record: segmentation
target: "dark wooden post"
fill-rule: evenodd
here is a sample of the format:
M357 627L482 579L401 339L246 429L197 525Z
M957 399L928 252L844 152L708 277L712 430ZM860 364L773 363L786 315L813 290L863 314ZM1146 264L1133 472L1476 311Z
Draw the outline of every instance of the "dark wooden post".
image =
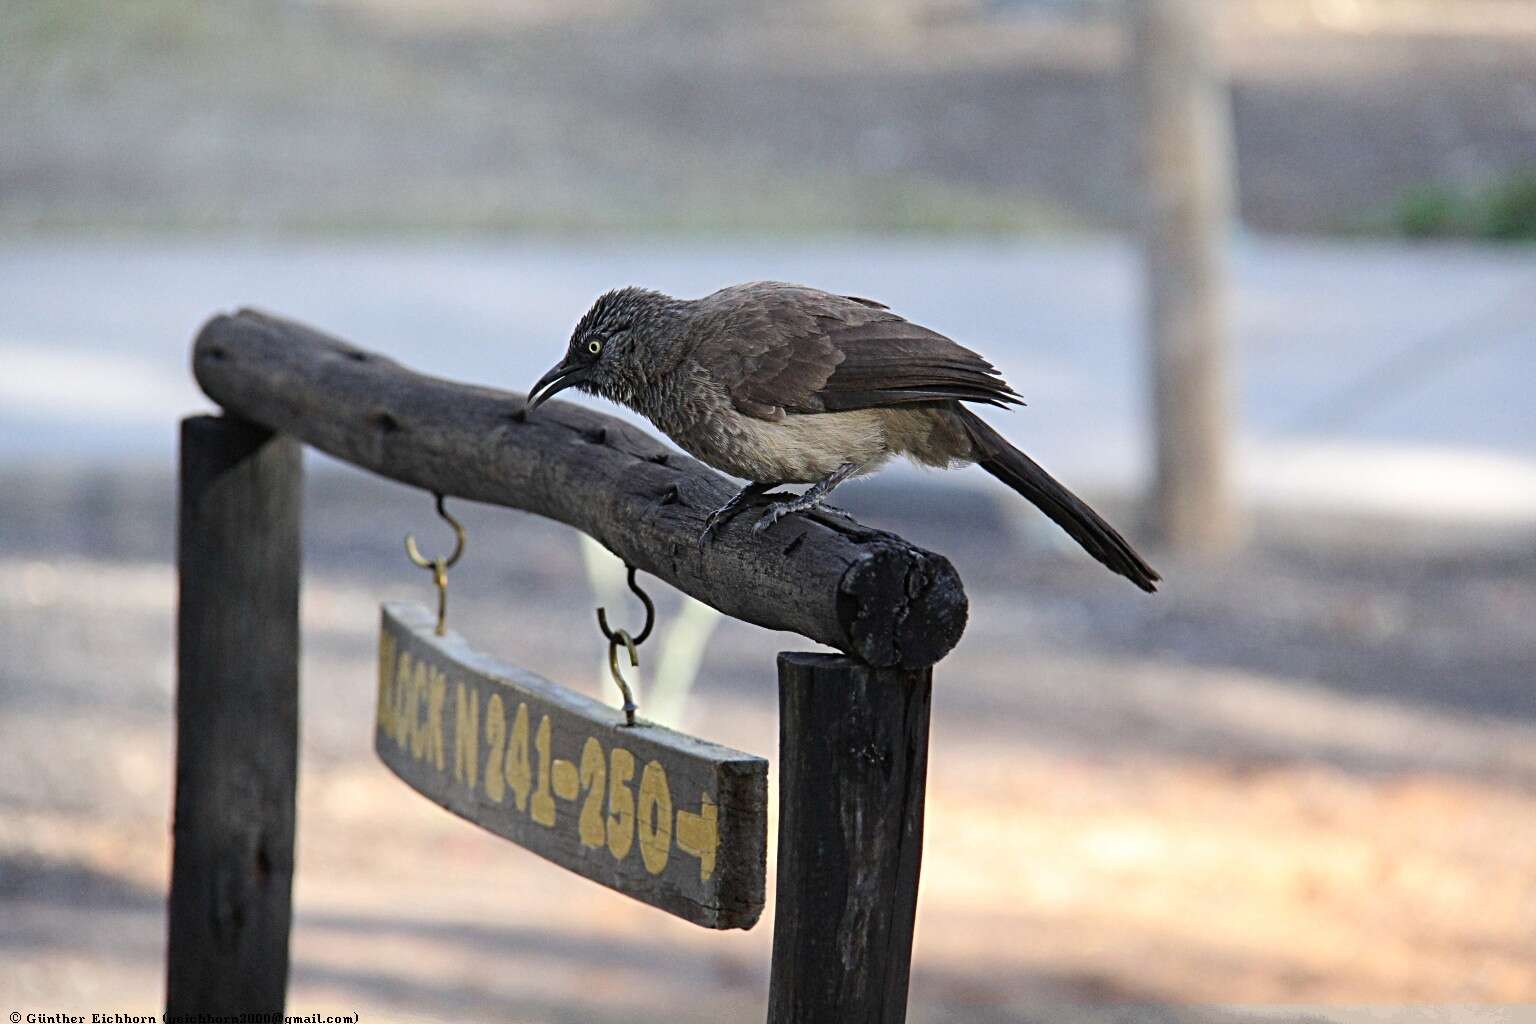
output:
M932 669L876 669L837 655L781 653L778 660L780 690L779 833L772 971L768 1017L770 1024L837 1022L841 1024L892 1024L905 1019L921 854Z
M169 907L167 1014L282 1013L287 979L297 766L301 453L298 443L238 419L196 416L182 421L180 466L177 748L173 867Z

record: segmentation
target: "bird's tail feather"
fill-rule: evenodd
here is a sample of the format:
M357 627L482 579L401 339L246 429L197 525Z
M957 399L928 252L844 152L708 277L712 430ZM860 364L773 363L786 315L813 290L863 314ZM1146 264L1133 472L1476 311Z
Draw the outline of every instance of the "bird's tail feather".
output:
M1146 592L1154 592L1161 578L1115 529L1090 507L968 409L956 403L958 413L973 443L977 464L1027 499L1064 530L1092 556L1112 571L1125 577Z

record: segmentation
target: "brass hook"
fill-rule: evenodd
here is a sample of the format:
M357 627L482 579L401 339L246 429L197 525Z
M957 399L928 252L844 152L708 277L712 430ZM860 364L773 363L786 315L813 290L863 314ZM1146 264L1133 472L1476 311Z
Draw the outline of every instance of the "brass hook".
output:
M620 629L609 638L609 666L612 677L624 697L623 709L627 726L632 727L636 725L637 706L633 698L632 691L620 671L618 659L618 651L621 645L628 651L631 667L638 667L638 656L635 643L626 630Z
M455 536L455 546L450 556L427 559L421 552L412 533L405 537L405 545L408 556L413 563L432 572L439 596L436 634L440 636L446 634L447 580L447 569L453 566L462 556L466 541L466 533L461 523L445 510L444 503L444 494L434 491L436 511L453 529Z
M628 726L636 725L635 715L637 708L630 688L620 672L618 662L618 650L621 644L628 650L631 667L638 667L638 656L636 647L650 635L655 623L655 607L649 596L641 589L636 580L636 569L626 564L628 588L642 601L646 615L644 626L638 635L633 637L625 630L611 630L607 621L605 608L597 608L598 623L603 634L609 642L609 663L612 676L624 698L623 708Z
M645 624L639 634L632 639L633 645L639 645L647 639L653 629L655 618L655 608L651 599L639 586L636 580L636 569L626 564L628 588L642 601L646 615ZM611 642L615 640L616 634L610 628L607 621L605 609L601 607L597 609L598 622L603 635Z

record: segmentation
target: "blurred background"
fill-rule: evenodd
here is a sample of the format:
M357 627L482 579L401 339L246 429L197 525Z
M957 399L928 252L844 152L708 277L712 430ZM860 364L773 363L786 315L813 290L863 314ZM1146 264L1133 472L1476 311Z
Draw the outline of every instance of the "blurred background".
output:
M1121 524L1168 580L1151 599L1106 573L989 477L894 469L838 492L850 510L953 558L971 593L971 626L936 674L927 833L911 996L913 1021L1515 1019L1536 999L1536 224L1536 6L1525 0L796 0L776 4L611 0L9 0L0 7L0 728L0 1004L25 1012L160 1012L173 744L175 436L179 417L207 409L187 369L191 337L210 314L248 304L301 319L432 374L522 390L548 366L595 295L630 282L692 297L736 281L776 277L876 298L990 356L1031 404L993 423ZM302 752L290 1013L361 1013L363 1020L731 1021L763 1017L772 911L749 933L710 934L592 885L439 811L395 780L371 755L377 602L433 595L399 547L406 531L436 537L430 498L310 454L306 496ZM453 578L453 624L484 650L607 699L594 604L635 615L610 562L568 530L518 512L459 504L471 542ZM642 713L757 754L776 756L775 651L807 644L715 616L656 585L663 635L642 650Z

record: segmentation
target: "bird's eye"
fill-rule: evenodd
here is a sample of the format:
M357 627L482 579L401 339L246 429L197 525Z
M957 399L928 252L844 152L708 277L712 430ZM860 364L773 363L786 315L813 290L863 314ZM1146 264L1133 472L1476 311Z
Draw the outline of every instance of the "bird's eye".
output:
M587 346L588 352L595 356L599 354L602 349L602 341L594 339L588 342Z

